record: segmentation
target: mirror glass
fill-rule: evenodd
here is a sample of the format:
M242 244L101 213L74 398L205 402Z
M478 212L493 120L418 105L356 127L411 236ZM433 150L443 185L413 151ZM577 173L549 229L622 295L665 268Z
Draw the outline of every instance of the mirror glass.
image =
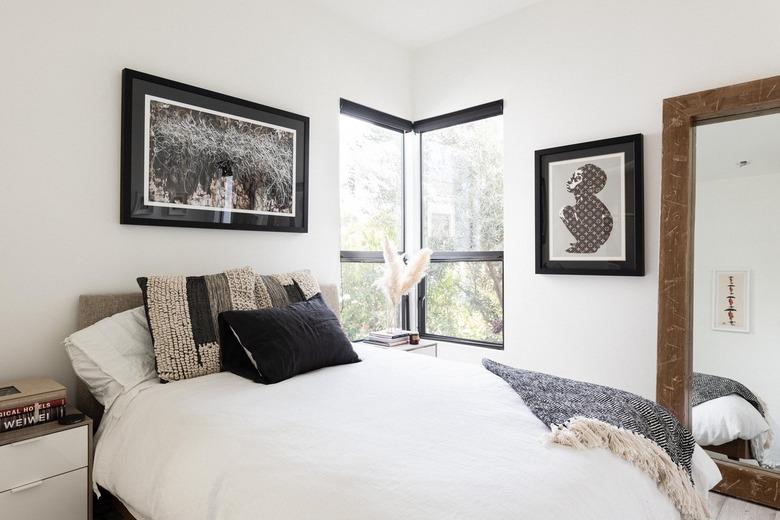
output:
M780 431L777 420L780 416L780 114L773 113L707 123L694 129L695 185L693 347L692 430L697 441L714 457L780 471Z

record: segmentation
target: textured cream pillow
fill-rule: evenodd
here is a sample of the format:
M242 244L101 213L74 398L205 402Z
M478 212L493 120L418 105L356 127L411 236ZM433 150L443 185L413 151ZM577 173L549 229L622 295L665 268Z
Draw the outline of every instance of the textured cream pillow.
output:
M156 365L160 380L175 381L219 372L221 368L221 355L219 347L217 318L219 313L228 310L247 310L256 309L255 273L248 267L205 276L151 276L137 279L143 293L149 327L153 341Z
M247 310L283 306L308 299L320 292L319 284L308 270L280 274L264 275L255 273L249 266L204 276L153 276L137 279L143 295L150 330L153 340L156 366L160 379L167 381L181 380L219 372L221 368L221 355L219 343L218 314L228 310Z

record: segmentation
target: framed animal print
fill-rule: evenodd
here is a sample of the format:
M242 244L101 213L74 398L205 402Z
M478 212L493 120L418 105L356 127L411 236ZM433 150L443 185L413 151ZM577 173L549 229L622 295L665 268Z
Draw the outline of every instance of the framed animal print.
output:
M642 134L632 135L535 151L536 241L536 274L618 275L644 276Z
M123 72L120 223L131 224L294 232L307 232L308 188L308 117L125 68Z

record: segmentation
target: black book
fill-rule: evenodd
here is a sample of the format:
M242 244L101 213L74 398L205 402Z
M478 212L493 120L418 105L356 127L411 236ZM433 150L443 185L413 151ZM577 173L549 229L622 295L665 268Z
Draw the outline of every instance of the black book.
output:
M40 409L37 415L34 411L13 415L0 419L0 433L19 429L57 420L65 415L65 405L44 409Z

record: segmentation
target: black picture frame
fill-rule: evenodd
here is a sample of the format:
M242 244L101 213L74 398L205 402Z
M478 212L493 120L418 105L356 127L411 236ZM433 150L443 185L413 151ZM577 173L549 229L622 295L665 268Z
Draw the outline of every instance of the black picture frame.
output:
M309 121L308 117L130 69L123 69L122 76L120 224L229 229L307 233L308 227ZM149 160L153 131L149 131L152 110L151 103L158 103L155 113L190 113L208 122L204 125L217 135L227 126L235 125L239 132L251 132L277 138L265 146L284 160L273 163L280 178L279 188L269 189L257 196L256 177L233 177L233 166L240 167L233 157L235 149L241 155L241 140L236 140L232 151L219 150L217 145L208 154L209 159L197 162L202 168L177 168L171 154L165 155L165 165L158 167ZM152 189L145 175L153 176L151 163L166 176L163 182L192 190L193 180L184 180L181 171L196 171L195 177L210 183L204 199L228 201L238 200L236 193L247 185L255 189L244 189L243 207L195 205L180 195L149 195ZM174 116L168 120L184 120L186 116ZM186 131L179 130L177 135L187 136ZM256 208L259 199L265 206ZM175 145L165 143L169 149L173 149ZM208 121L219 121L209 126Z
M642 133L535 151L535 198L536 254L535 269L537 274L644 276L643 138ZM614 182L609 191L612 203L602 201L594 196L616 179L620 179L624 189L615 188ZM579 172L579 176L562 183L565 174ZM592 223L579 215L600 215ZM604 173L602 182L589 180ZM610 211L606 214L600 209L602 205ZM622 155L622 171L617 169ZM623 198L619 201L615 200L620 194ZM573 203L564 205L563 200ZM551 165L556 172L551 174ZM551 222L554 217L560 221Z

